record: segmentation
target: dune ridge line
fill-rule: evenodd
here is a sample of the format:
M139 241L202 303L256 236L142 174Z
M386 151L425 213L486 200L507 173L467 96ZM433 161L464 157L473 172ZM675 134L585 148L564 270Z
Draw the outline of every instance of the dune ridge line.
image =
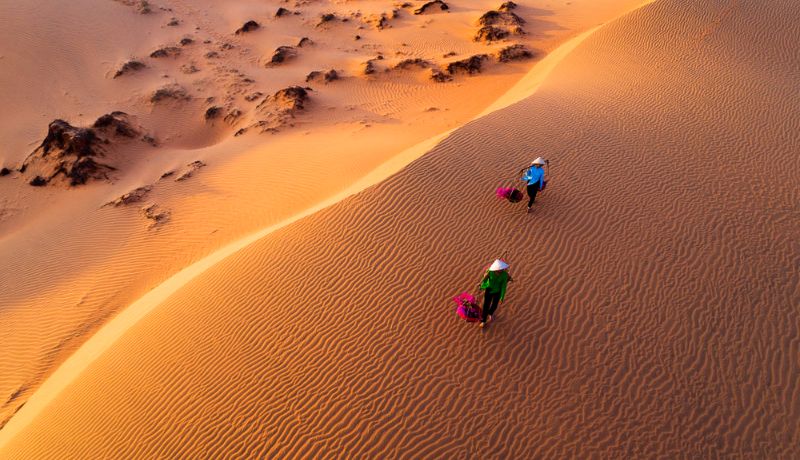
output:
M611 21L588 30L563 43L539 62L511 88L477 116L459 126L425 140L401 152L383 163L342 191L290 217L230 243L179 271L122 310L88 339L47 378L0 430L0 450L4 447L45 409L64 389L132 327L181 288L213 266L271 233L322 210L383 181L434 148L437 144L462 127L489 114L505 108L533 95L559 63L587 38L606 25L655 1L646 0L640 4Z

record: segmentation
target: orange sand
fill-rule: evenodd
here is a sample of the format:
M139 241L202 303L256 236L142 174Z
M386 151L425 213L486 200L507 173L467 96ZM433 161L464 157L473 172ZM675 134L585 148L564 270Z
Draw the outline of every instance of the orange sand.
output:
M108 186L14 192L11 203L32 208L3 220L4 230L26 225L2 238L3 286L15 301L0 310L4 367L23 370L2 384L21 389L3 408L14 411L31 398L0 432L0 458L158 456L517 458L735 456L788 459L800 455L798 332L800 312L796 147L799 143L797 21L800 8L780 2L705 2L689 7L678 1L660 0L599 28L562 57L532 97L459 128L422 158L365 191L310 215L328 202L316 195L286 206L261 194L282 185L301 192L321 190L334 201L391 173L422 151L368 175L383 159L355 154L314 158L312 168L285 154L289 172L248 187L231 182L258 177L251 169L265 153L255 135L234 142L251 145L232 158L200 171L197 180L168 184L154 196L175 212L173 220L155 231L130 231L142 219L129 209L96 210L119 194ZM476 283L481 267L506 252L516 279L496 321L484 332L458 321L447 298ZM553 161L553 181L530 215L491 196L499 181L541 153ZM120 339L103 341L107 316L131 304L149 289L194 260L204 264L191 280L151 304L145 316L121 322ZM45 384L57 389L51 401L34 389L82 343L97 328L98 357L84 357L82 369L65 379L61 369ZM261 227L264 236L223 260L203 259L204 255ZM361 166L317 186L333 159L343 156ZM47 300L83 292L72 316ZM80 207L85 218L54 238L52 229ZM290 131L270 139L270 146L303 136ZM323 126L313 130L335 139L346 134ZM224 220L255 203L264 209ZM137 286L118 289L133 272ZM288 218L294 221L272 232L268 227ZM338 141L329 146L340 153L348 150ZM311 171L299 180L291 168ZM462 108L460 122L470 119L470 110ZM21 241L41 248L22 251ZM26 372L36 383L25 387Z

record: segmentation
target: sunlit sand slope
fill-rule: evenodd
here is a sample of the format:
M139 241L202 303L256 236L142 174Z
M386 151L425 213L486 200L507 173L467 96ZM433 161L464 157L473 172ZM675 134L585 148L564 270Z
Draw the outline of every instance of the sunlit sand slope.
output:
M800 311L800 232L797 151L800 140L799 5L783 1L742 2L661 0L599 30L566 58L534 97L463 127L420 160L375 187L272 234L208 270L133 327L0 452L2 458L202 457L343 458L731 457L792 458L800 457ZM494 324L482 331L457 319L448 297L476 285L482 266L505 253L516 278ZM553 180L531 214L492 197L498 182L540 154L552 158Z

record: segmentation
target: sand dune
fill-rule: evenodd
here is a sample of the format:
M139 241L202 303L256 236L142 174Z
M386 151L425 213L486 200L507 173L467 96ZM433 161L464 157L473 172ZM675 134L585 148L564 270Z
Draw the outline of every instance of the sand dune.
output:
M463 124L502 95L538 61L571 37L621 14L639 2L631 0L581 0L555 5L539 0L527 2L514 10L525 19L525 34L494 43L473 42L479 16L500 4L483 0L459 2L450 13L416 16L405 10L381 31L365 21L370 13L389 11L389 2L318 2L291 7L302 14L275 18L280 1L242 0L231 2L150 1L151 11L142 15L136 2L108 1L94 9L96 1L16 2L0 0L5 13L0 19L0 137L0 167L15 170L42 140L49 123L59 117L76 126L89 127L100 115L120 109L132 115L156 141L155 147L145 142L111 143L101 161L115 168L106 179L67 189L62 183L36 188L26 185L32 177L14 172L0 178L0 339L0 425L4 425L46 378L108 320L165 280L231 242L318 206L361 183L385 162L396 165L408 160L402 151ZM304 81L310 70L339 69L343 78L329 84L314 82L309 107L276 134L238 131L257 121L255 106L281 88ZM439 65L477 53L493 53L512 43L523 43L537 53L533 59L505 64L490 60L482 74L457 76L445 84L431 81L428 68L382 72L402 59L425 58ZM263 61L279 46L298 43L306 35L315 44L299 47L297 58L269 69ZM157 90L180 87L189 98L151 100ZM315 27L319 14L330 11L347 20L330 27ZM361 75L365 59L384 54L378 75ZM140 200L121 206L105 205L142 188L149 191ZM208 165L183 182L175 180L197 160ZM262 27L237 36L234 31L251 18ZM114 77L130 60L139 60L146 66ZM206 119L206 110L219 106L219 116ZM229 120L237 108L243 113Z
M708 0L688 6L682 1L661 0L596 31L568 55L533 97L460 128L425 156L376 186L275 232L208 269L143 318L90 366L0 452L9 458L190 456L504 458L738 456L768 458L797 458L800 438L798 319L798 141L798 7L777 0L749 4ZM483 332L457 321L448 298L475 283L485 262L506 252L516 279L495 323ZM553 181L530 216L491 196L497 182L541 152L553 160Z

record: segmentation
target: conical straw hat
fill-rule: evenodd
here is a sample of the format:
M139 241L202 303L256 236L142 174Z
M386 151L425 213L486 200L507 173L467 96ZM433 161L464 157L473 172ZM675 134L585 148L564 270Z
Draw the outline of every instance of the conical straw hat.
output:
M544 158L540 157L538 157L530 164L535 165L544 165L546 164L546 160Z
M509 268L509 265L504 261L500 259L496 259L492 264L489 269L489 271L500 271Z

